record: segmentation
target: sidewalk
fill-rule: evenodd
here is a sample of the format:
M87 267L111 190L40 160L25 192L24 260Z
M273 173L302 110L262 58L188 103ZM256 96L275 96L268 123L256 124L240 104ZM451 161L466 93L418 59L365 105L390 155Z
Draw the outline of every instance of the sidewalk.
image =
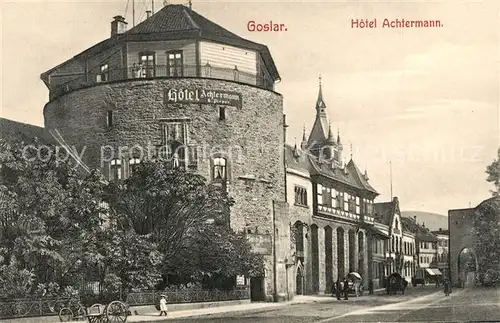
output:
M303 304L325 302L331 302L335 300L330 294L325 294L323 295L296 295L293 299L289 301L273 303L265 302L258 302L234 305L214 307L196 309L184 310L170 311L167 317L163 316L160 317L158 311L153 311L139 315L132 315L127 317L127 322L140 322L147 323L186 317L202 316L204 315L246 311L265 310L293 305L296 304ZM58 316L53 316L49 317L39 317L15 319L0 320L0 323L54 323L59 322ZM375 290L375 294L385 291L385 289Z

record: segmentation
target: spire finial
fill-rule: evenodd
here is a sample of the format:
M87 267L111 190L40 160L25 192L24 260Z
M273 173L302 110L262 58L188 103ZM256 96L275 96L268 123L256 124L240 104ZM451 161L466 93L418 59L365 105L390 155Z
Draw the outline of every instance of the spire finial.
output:
M319 75L319 85L321 88L322 83L321 85L322 76L321 78L321 72Z
M305 123L303 126L303 135L302 140L305 141L306 141L306 132Z
M353 158L353 147L351 142L350 144L350 155L351 161Z

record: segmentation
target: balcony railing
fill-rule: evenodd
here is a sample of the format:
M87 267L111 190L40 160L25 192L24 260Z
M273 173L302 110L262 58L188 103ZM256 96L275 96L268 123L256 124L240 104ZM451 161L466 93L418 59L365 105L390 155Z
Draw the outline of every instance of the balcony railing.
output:
M63 83L55 85L50 94L50 98L53 99L62 95L79 89L116 81L149 79L160 78L173 78L194 77L220 79L234 81L248 84L260 87L269 90L274 90L274 83L269 77L240 71L237 67L233 68L228 68L214 67L207 64L203 66L189 65L173 68L165 65L137 66L125 68L111 69L104 71L95 71L74 75L72 79ZM50 77L57 82L57 75Z

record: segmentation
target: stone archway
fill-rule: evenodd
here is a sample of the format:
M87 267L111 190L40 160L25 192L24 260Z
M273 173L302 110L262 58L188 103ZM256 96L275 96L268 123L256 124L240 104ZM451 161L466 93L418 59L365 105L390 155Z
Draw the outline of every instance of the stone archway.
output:
M302 266L300 264L297 266L296 273L296 283L295 294L298 295L304 295L304 278Z
M476 282L476 273L478 269L478 265L477 258L476 254L472 248L467 247L462 249L458 255L457 263L458 273L458 283L460 287L466 288L470 288L475 286Z

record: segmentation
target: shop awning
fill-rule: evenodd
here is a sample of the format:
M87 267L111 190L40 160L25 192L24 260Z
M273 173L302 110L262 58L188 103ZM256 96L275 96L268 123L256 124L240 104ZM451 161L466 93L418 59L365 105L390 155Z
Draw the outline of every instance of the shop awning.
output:
M426 268L426 270L429 274L434 276L435 275L442 275L442 274L439 269L431 268Z

